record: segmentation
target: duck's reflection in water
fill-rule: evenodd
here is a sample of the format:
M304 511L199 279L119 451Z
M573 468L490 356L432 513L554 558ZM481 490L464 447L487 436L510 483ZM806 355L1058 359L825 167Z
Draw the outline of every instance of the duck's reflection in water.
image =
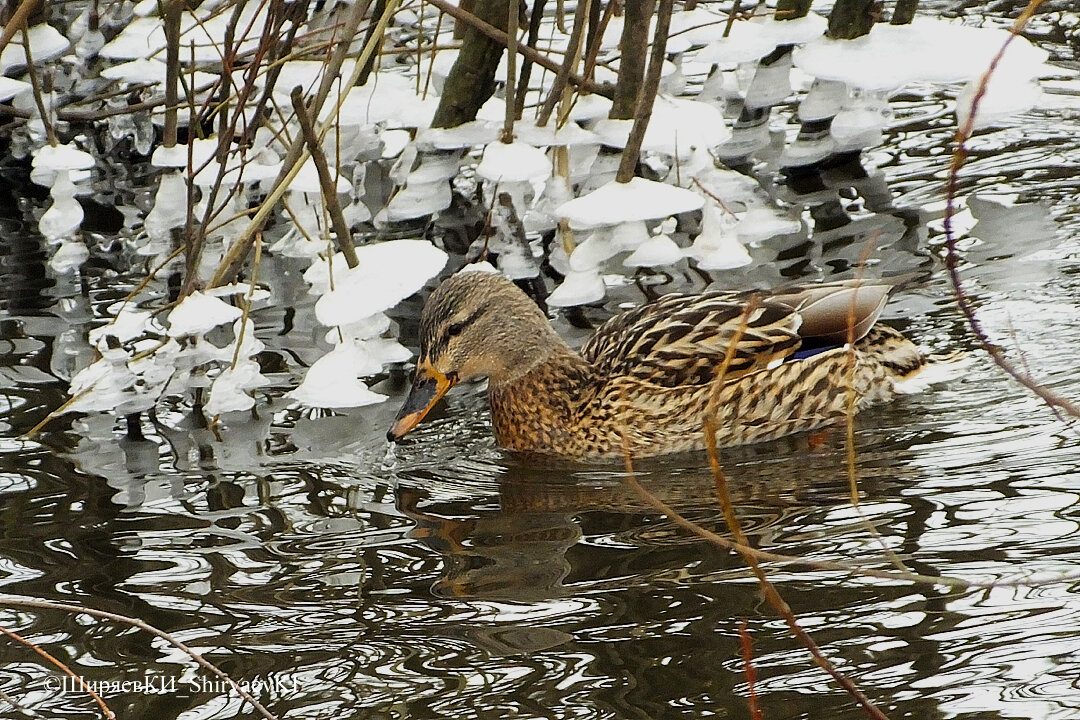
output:
M609 579L622 574L615 566L625 562L651 564L659 555L693 543L704 546L689 554L709 566L708 572L740 572L741 561L724 548L712 546L663 518L656 504L657 500L716 533L727 534L716 497L715 480L701 455L691 462L656 459L641 463L635 476L655 499L647 500L616 465L590 469L565 463L507 463L493 496L455 500L435 499L429 490L404 483L397 488L397 508L417 524L409 535L446 558L444 569L431 590L437 596L529 602L564 597L582 589L565 584ZM802 446L791 462L778 462L776 456L748 448L734 453L729 467L730 490L745 529L767 541L781 534L794 513L823 512L847 502L848 485L843 454L816 450L805 437L788 440L786 446Z

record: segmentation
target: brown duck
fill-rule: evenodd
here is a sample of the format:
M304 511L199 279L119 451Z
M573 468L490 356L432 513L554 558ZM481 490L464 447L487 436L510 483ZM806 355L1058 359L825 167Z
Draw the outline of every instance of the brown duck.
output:
M578 459L621 455L624 437L635 457L704 448L703 422L708 408L714 408L718 443L726 446L759 442L832 424L844 418L849 403L848 388L854 388L856 410L895 396L897 381L911 376L926 364L926 356L898 331L876 322L891 286L866 283L827 284L769 295L727 292L667 295L611 318L576 352L565 343L536 304L510 281L495 273L467 270L444 281L428 298L420 319L420 354L411 391L387 437L396 441L414 428L449 389L459 382L486 377L495 439L501 447ZM854 318L852 353L847 348L849 318Z

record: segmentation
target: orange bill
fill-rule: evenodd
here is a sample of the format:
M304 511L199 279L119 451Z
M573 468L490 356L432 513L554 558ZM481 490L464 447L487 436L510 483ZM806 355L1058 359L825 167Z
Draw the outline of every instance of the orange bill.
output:
M448 376L441 373L427 362L423 362L417 366L410 393L399 411L391 428L387 434L387 440L396 441L415 428L434 406L457 381L456 373Z

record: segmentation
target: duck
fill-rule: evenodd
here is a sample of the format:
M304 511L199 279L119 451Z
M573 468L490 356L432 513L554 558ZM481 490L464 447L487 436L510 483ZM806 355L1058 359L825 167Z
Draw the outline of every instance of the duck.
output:
M928 356L900 332L878 321L893 286L882 282L850 281L785 289L774 292L716 291L693 294L669 294L611 317L576 351L558 334L541 308L512 281L495 272L465 269L445 279L427 298L419 320L419 354L411 388L386 437L395 443L415 428L446 393L458 383L485 378L495 442L504 449L581 461L623 456L646 457L705 448L705 419L711 418L718 447L758 443L843 422L850 407L857 411L894 398L903 383L928 365Z

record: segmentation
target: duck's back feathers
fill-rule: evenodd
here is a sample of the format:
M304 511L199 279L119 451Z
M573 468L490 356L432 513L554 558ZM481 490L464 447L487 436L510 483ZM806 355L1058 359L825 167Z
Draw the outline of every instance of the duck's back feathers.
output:
M861 339L872 328L887 300L889 285L839 283L795 289L764 297L753 293L717 292L695 295L671 294L616 316L601 326L581 350L583 358L594 365L602 377L625 376L662 387L707 385L719 375L733 338L739 333L738 343L723 377L733 381L744 375L776 365L789 358L807 340L815 347L843 344L848 338L850 321L854 317L853 340Z
M730 293L713 293L704 295L667 295L654 302L619 315L602 325L580 351L603 377L623 376L665 387L709 384L716 378L733 339L742 324L746 323L724 377L733 379L783 360L799 346L799 316L792 308L781 303L762 302L747 314L746 297Z

